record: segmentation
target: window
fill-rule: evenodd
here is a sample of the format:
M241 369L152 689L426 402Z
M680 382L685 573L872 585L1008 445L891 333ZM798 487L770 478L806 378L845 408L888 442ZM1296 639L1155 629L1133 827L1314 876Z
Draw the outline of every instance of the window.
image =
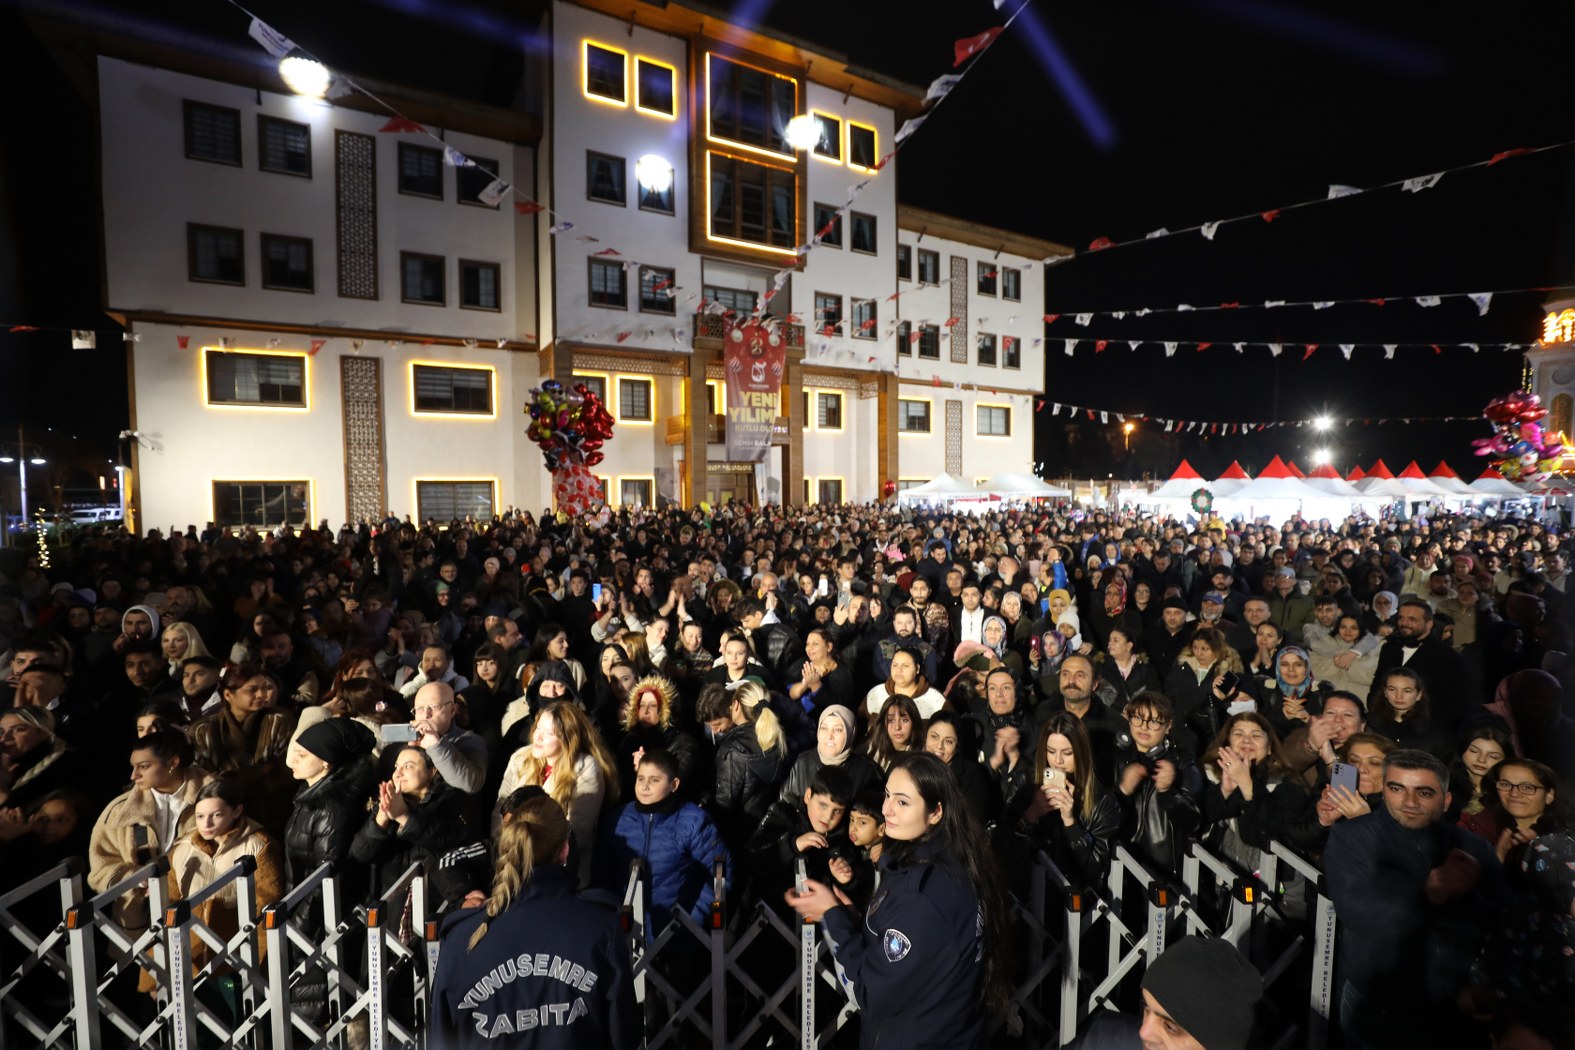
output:
M896 488L899 493L919 486L927 483L931 479L898 479Z
M625 506L636 506L649 507L653 505L654 500L653 496L654 484L653 479L621 478L619 482L619 504Z
M848 122L848 166L869 170L873 170L878 161L876 149L876 131L872 128Z
M500 289L501 273L499 264L465 260L459 261L460 291L460 304L462 308L496 311L501 309Z
M793 152L785 138L785 127L797 112L797 86L791 79L733 62L713 53L706 56L709 68L708 101L709 132L713 137L765 149L792 160Z
M587 151L587 199L622 206L626 205L626 162L624 158Z
M751 314L755 311L758 301L758 294L752 291L708 285L704 287L704 301L717 303L736 314Z
M898 430L902 433L931 433L931 403L927 401L906 399L898 399Z
M605 407L607 401L607 380L606 376L574 373L572 386L583 384L602 401Z
M259 164L262 171L310 177L312 172L310 129L307 125L259 114L258 119L258 144Z
M820 237L822 245L841 248L843 243L842 236L842 215L837 207L826 204L816 203L814 207L814 220L816 235Z
M188 276L191 281L244 285L243 231L235 229L188 224Z
M923 358L938 360L940 356L940 328L935 325L922 325L919 330L918 351L918 357Z
M1011 431L1010 409L1005 406L976 405L976 434L980 436L1009 436Z
M638 189L638 206L641 210L670 215L675 213L674 197L676 182L676 174L669 165L664 185L648 185L640 179L639 165L636 164L636 178Z
M837 431L843 429L843 394L835 391L816 391L816 429Z
M817 112L811 112L816 121L820 136L813 148L813 153L817 156L840 163L842 159L842 128L840 120Z
M652 421L654 417L653 410L653 385L651 380L635 378L618 377L618 421Z
M1008 336L1003 339L1003 364L1005 368L1018 369L1022 368L1021 355L1021 338Z
M589 303L593 306L621 309L627 309L627 298L625 272L621 263L593 259L589 261Z
M640 270L640 304L639 308L641 312L671 315L675 313L673 290L675 285L675 273L674 269L642 266Z
M982 333L977 337L977 357L979 365L994 367L998 364L997 345L997 339L994 334Z
M262 282L264 288L308 292L314 291L313 245L311 239L277 235L261 234Z
M584 46L584 90L587 95L623 105L627 100L626 80L627 70L627 54L587 41Z
M897 275L900 280L912 280L912 249L910 245L899 243L897 247Z
M407 143L398 143L399 190L401 194L418 196L441 200L443 196L443 155L441 150Z
M919 249L918 254L918 281L923 284L938 284L940 279L939 252Z
M992 262L980 261L976 265L977 280L976 288L979 295L997 296L997 284L998 272Z
M823 478L817 480L817 489L818 503L840 504L843 500L843 484L841 479L829 479Z
M499 163L496 159L471 156L467 158L475 165L456 168L456 178L457 188L456 199L459 204L496 210L499 205L486 203L480 195L495 179L499 170Z
M402 302L441 306L446 304L445 259L441 256L405 252L401 252L401 288Z
M792 172L709 153L710 181L710 236L787 249L796 244L796 175Z
M676 69L640 56L636 61L636 108L645 112L666 117L676 117Z
M1013 268L1001 268L1001 295L1003 299L1013 301L1021 301L1021 271Z
M710 415L722 415L724 398L722 381L711 380L706 382L706 398L707 410Z
M492 383L494 375L490 369L449 367L430 365L413 364L411 377L413 411L420 413L456 413L490 415L494 414Z
M490 480L460 481L424 481L418 479L416 483L417 509L417 520L444 522L465 519L488 520L494 516L494 482Z
M285 407L307 407L306 390L306 360L304 356L269 354L234 353L221 350L205 350L204 359L207 382L207 399L209 404Z
M835 334L835 330L843 318L841 296L817 292L814 297L815 325L824 334Z
M186 100L184 104L185 154L187 158L238 166L242 163L240 139L240 115L238 110Z
M853 305L853 327L850 334L857 338L873 340L878 338L877 303L873 300L854 300Z
M853 212L849 214L851 219L851 249L856 252L871 254L877 254L876 216L868 214Z
M896 330L896 353L901 356L912 356L912 323L907 321L898 322Z
M218 526L251 526L304 525L308 523L310 482L305 480L292 481L213 481L213 519Z

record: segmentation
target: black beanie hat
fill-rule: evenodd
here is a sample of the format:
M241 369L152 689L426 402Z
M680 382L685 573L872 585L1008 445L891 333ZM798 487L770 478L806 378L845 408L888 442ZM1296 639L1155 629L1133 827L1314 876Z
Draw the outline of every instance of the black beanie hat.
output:
M301 733L296 741L301 747L335 768L340 768L360 757L371 753L376 742L370 730L354 719L333 717L316 723Z
M1146 972L1141 984L1175 1022L1185 1029L1206 1050L1245 1050L1253 1030L1255 1005L1262 996L1262 977L1232 944L1222 939L1205 939L1189 936L1170 944Z
M1178 596L1172 596L1164 599L1161 605L1161 609L1179 609L1183 611L1187 611L1188 607L1186 602Z

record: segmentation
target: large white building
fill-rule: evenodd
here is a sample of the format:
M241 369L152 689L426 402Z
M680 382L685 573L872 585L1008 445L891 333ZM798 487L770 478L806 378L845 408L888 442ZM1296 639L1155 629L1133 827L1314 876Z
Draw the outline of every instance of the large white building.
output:
M894 132L923 106L923 91L850 69L843 60L681 7L553 0L544 16L552 53L529 72L526 111L492 109L381 85L378 94L432 134L401 131L364 95L328 102L292 96L266 64L209 62L171 50L97 39L107 310L124 317L136 339L129 347L135 453L131 494L139 528L206 521L264 524L400 515L440 518L549 504L551 480L524 429L527 391L547 377L597 388L618 423L598 472L612 504L741 500L864 501L946 471L973 479L1033 464L1033 398L1043 392L1043 263L1066 248L897 204ZM728 325L757 311L778 320L789 344L782 415L765 465L726 462L721 349ZM799 151L784 141L787 121L805 113L818 120L820 143ZM514 189L496 208L478 196L496 174ZM452 149L478 166L446 165Z

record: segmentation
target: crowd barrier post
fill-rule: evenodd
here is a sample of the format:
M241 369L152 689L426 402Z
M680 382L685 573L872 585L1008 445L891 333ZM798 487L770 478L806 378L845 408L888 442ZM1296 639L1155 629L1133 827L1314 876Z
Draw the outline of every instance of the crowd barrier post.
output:
M1189 913L1189 932L1196 933L1208 927L1197 914L1197 903L1202 900L1202 874L1205 869L1221 887L1228 888L1229 905L1224 929L1213 932L1245 953L1254 918L1263 903L1258 880L1238 872L1236 868L1212 854L1199 843L1193 842L1182 863L1185 889L1194 901ZM1266 882L1273 885L1273 873L1266 875Z
M133 1045L149 1041L157 1031L157 1022L144 1030L103 994L123 972L137 968L146 969L155 979L161 1013L168 1005L168 976L162 934L167 900L165 878L169 869L167 858L160 857L138 868L119 883L72 907L65 916L72 985L72 1017L79 1050L95 1050L102 1045L99 1024L105 1018ZM125 895L138 890L146 892L150 919L149 927L135 932L124 928L103 914ZM100 981L95 933L105 936L112 959L106 976Z
M1307 1046L1315 1048L1327 1046L1334 1012L1334 990L1335 949L1338 926L1335 905L1329 896L1323 873L1319 868L1276 840L1266 855L1266 862L1273 864L1284 863L1305 878L1316 894L1313 916L1312 972L1309 992L1307 1026Z
M65 950L67 935L63 920L41 938L11 913L13 908L32 897L51 891L58 892L62 916L82 901L82 859L73 857L0 896L0 933L16 942L25 955L14 969L0 977L0 1011L14 1019L41 1046L51 1046L71 1028L71 1014L50 1026L39 1018L17 990L21 982L37 968L42 967L61 981L61 987L68 991L73 987ZM8 1050L5 1023L0 1018L0 1050Z
M726 861L719 856L713 862L713 897L709 917L710 989L713 1042L725 1042L726 1020L726 947L725 940L726 918Z
M282 900L267 907L263 913L263 927L267 953L267 1016L269 1023L270 1046L283 1049L292 1045L292 1031L298 1028L316 1043L322 1036L303 1019L296 1016L291 1007L290 980L292 969L290 965L291 916L315 893L331 886L332 862L325 862L305 879ZM325 908L325 930L331 931L327 924L327 912Z
M415 861L366 912L367 980L365 989L347 1011L352 1015L357 1014L363 1001L368 1019L368 1050L385 1050L391 1037L406 1046L415 1045L417 1038L414 1033L389 1016L387 984L389 970L400 963L412 963L413 997L415 1004L421 1003L429 986L422 976L424 967L417 964L416 954L402 943L400 936L403 915L408 904L412 915L411 930L425 928L425 891L422 861Z

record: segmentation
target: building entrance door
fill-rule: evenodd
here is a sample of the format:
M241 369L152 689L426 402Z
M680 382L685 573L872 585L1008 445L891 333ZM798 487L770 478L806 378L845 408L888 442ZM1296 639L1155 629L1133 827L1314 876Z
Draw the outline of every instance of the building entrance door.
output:
M756 500L754 477L754 464L710 462L707 469L705 501L714 506L721 506L733 501L755 504Z

